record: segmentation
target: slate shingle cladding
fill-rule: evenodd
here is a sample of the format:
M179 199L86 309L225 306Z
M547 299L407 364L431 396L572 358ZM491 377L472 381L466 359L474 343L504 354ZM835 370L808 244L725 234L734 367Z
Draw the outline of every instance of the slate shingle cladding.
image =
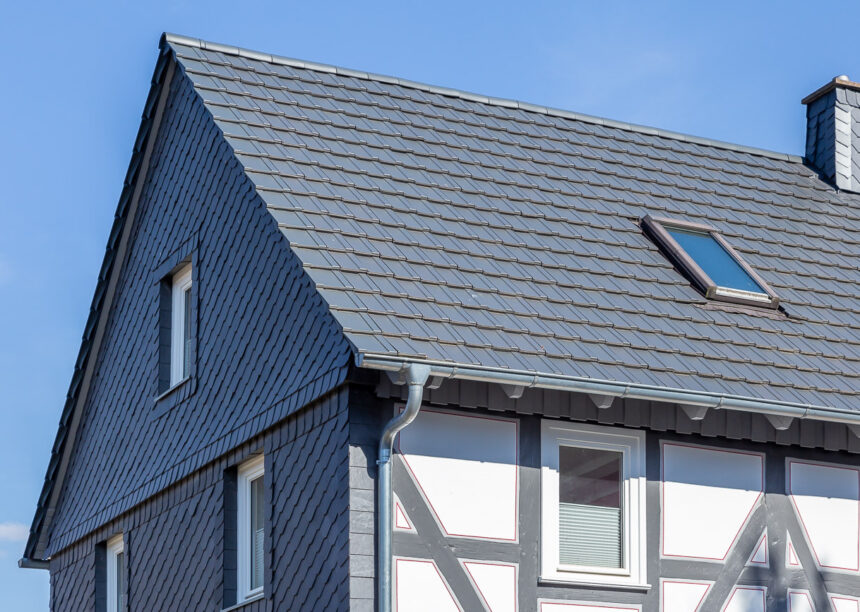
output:
M124 532L129 565L128 598L131 610L174 611L221 610L224 585L224 523L223 502L225 470L243 460L251 452L263 450L266 456L266 494L271 510L267 520L268 541L266 586L269 597L260 602L243 607L243 612L282 610L310 612L348 609L348 474L347 445L348 441L347 392L345 387L319 401L153 497L56 555L51 561L51 609L57 612L95 610L96 544L119 532Z
M432 88L175 38L168 42L275 219L357 351L617 381L855 410L860 382L860 302L856 289L860 276L860 197L835 191L797 158L622 126L557 111L526 108ZM716 227L777 292L788 316L768 317L711 307L643 235L636 222L645 214L701 221Z
M838 78L822 89L833 88L818 97L816 92L804 100L807 104L807 130L806 157L812 166L819 171L824 179L843 189L860 193L860 92L854 83L842 81Z
M186 78L176 71L132 232L128 258L123 267L114 301L51 534L47 555L58 552L79 538L272 425L338 384L346 375L350 350L338 327L262 203ZM158 351L158 264L188 241L195 243L197 261L198 345L194 393L166 410L155 401Z

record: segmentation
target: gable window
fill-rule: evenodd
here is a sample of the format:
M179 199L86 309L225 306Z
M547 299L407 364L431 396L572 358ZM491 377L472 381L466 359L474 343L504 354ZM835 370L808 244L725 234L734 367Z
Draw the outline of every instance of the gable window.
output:
M126 604L126 587L125 583L126 571L126 561L123 536L119 535L106 542L106 612L123 612L127 609Z
M174 273L171 282L171 318L170 385L174 386L185 379L190 375L191 351L192 315L192 301L191 297L192 283L192 270L191 265L187 264Z
M642 219L642 228L654 241L676 268L680 270L706 298L748 305L776 308L779 302L778 297L763 280L740 256L716 230L706 225L684 221L646 216Z
M645 581L645 560L644 433L635 431L596 426L564 424L545 421L542 432L542 470L541 579L571 582L642 585Z
M238 470L237 489L238 495L236 511L237 521L237 595L240 602L262 594L264 585L265 516L264 509L264 458L260 456L241 465Z

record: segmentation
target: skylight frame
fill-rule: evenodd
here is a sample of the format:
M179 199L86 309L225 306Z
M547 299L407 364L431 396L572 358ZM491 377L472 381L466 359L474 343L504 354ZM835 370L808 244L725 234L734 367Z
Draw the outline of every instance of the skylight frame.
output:
M721 235L715 228L704 224L683 220L646 215L641 220L641 227L685 277L689 279L695 288L703 294L707 299L761 308L776 309L779 305L779 297L752 267L747 264L740 255ZM710 277L682 247L668 231L669 228L709 234L728 254L762 289L762 293L719 286Z

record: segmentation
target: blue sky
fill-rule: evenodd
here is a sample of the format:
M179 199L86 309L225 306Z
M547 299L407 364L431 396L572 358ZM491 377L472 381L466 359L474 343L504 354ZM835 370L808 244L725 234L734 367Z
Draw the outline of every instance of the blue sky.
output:
M46 3L4 1L0 29L0 52L4 59L0 106L0 385L0 609L22 611L48 609L48 573L16 569L43 477L156 56L158 37L165 30L282 55L340 65L792 153L803 153L804 117L800 99L837 74L846 73L860 81L860 58L852 26L860 21L860 4L853 2L665 2L661 1L457 2L239 2L175 0Z

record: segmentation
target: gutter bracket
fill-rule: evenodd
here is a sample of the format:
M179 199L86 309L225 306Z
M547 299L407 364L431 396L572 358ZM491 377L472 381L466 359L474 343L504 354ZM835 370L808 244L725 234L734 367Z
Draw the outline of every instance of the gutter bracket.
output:
M604 410L610 408L614 400L614 396L610 395L589 394L589 397L594 404L598 409Z
M406 368L396 371L385 371L385 373L388 377L392 385L400 386L406 383Z
M445 378L441 376L432 376L426 386L426 388L433 390L438 389L441 385Z
M860 424L845 424L848 428L853 434L855 436L859 438L860 438Z
M500 386L506 395L510 399L520 399L524 392L525 386L521 385L501 384Z
M779 431L784 431L789 429L795 417L775 414L764 414L766 418L774 428Z
M700 421L704 419L710 407L705 406L691 405L681 404L680 407L687 417L694 421Z

